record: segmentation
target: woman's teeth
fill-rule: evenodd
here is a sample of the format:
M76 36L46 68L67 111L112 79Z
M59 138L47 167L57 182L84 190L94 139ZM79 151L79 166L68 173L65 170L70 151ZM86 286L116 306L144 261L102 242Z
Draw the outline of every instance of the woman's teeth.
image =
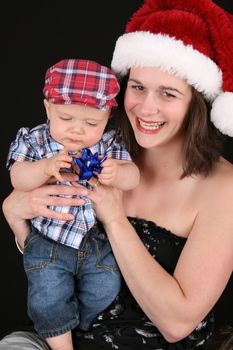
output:
M138 119L139 121L140 126L144 128L145 129L150 130L154 130L158 129L164 125L166 123L162 122L158 122L150 123L145 122L140 119Z

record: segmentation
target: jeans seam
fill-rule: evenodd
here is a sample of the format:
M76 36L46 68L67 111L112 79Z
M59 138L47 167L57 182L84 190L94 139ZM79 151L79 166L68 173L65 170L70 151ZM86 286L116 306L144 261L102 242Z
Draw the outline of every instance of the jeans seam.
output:
M77 318L70 321L65 325L55 329L51 331L39 331L37 330L41 337L46 338L51 337L58 336L67 332L70 331L75 328L79 325L80 321L78 318Z
M94 237L93 239L96 247L97 255L96 267L99 268L103 268L111 272L115 272L118 271L118 267L117 266L113 266L112 264L112 266L99 263L100 257L101 259L101 254L99 248L97 240Z

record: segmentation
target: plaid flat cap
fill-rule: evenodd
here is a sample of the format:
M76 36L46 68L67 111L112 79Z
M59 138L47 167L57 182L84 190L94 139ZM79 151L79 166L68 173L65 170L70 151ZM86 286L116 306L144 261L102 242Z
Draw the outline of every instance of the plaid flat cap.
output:
M45 84L43 91L45 98L50 102L57 104L75 104L87 106L102 110L107 110L118 105L114 97L118 94L120 87L116 77L112 70L93 61L81 59L64 59L52 66L46 71Z

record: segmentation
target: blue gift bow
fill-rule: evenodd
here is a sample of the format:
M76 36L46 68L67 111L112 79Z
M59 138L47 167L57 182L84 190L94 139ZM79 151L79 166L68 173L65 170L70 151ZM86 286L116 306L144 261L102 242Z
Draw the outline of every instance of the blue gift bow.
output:
M90 149L85 148L82 152L82 156L80 158L76 157L73 157L73 161L75 165L79 167L80 170L79 177L80 180L89 180L94 174L94 172L100 174L102 169L101 164L106 158L106 154L102 159L99 159L99 155L97 151L94 155L90 150Z

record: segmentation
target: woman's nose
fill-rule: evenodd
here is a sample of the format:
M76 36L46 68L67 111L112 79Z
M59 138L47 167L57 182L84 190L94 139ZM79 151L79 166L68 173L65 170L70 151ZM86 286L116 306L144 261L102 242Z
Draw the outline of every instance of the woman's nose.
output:
M149 93L147 94L146 94L141 102L141 114L144 115L157 115L159 111L159 100L157 95L153 93Z

